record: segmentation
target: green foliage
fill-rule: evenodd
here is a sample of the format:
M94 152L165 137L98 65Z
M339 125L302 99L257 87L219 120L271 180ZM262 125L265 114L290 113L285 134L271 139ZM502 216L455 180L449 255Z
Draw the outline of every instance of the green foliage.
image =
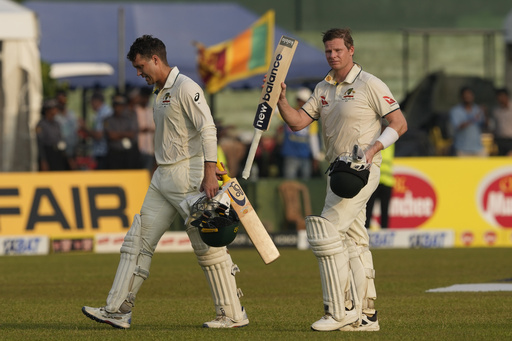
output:
M50 68L51 68L50 64L44 61L41 61L41 70L43 89L43 97L46 98L55 97L58 86L58 85L57 81L51 78L50 75Z
M329 340L334 339L355 340L372 339L389 340L507 340L512 336L508 312L512 299L512 292L464 293L425 293L429 289L463 283L479 283L496 282L510 277L511 262L510 249L495 248L491 249L425 249L373 250L378 296L377 302L381 331L374 333L318 333L310 330L310 324L323 315L321 288L317 262L311 251L281 249L281 258L269 265L264 265L254 249L236 249L231 251L232 258L241 268L236 281L245 294L242 301L248 312L250 323L249 327L232 330L213 330L201 328L202 323L213 318L214 309L203 273L192 253L155 254L150 275L139 293L130 330L122 331L87 319L80 311L82 305L103 306L113 280L119 257L115 254L64 254L30 257L2 257L3 274L0 278L2 297L0 303L2 340L143 340L217 340L221 339L244 340Z

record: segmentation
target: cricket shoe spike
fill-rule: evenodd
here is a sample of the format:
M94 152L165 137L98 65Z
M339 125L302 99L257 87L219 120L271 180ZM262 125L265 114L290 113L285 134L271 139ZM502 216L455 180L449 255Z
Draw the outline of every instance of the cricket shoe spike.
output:
M363 313L361 323L358 325L354 326L354 324L348 325L344 327L340 328L340 331L379 331L380 329L379 323L377 317L377 313L376 311L374 315L370 317Z
M224 315L220 315L212 321L206 322L203 325L204 328L238 328L247 326L249 324L249 320L244 307L242 307L243 316L242 320L238 321L235 321L228 317Z
M119 313L121 312L113 313L107 312L104 307L96 308L84 306L82 309L83 314L89 318L96 321L100 323L105 323L110 325L115 328L124 329L130 328L132 312L126 313Z
M322 318L311 325L311 329L317 331L330 331L339 330L344 327L351 324L357 322L358 318L357 310L353 309L345 312L345 317L339 321L335 319L329 314L324 315Z

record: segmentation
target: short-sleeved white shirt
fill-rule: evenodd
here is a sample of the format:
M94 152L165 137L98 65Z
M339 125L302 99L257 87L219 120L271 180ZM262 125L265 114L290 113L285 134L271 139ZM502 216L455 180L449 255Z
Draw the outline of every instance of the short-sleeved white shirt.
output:
M358 64L354 65L344 81L340 83L335 82L333 69L328 73L324 80L318 83L312 95L302 108L306 113L316 120L321 119L323 139L326 150L326 159L331 163L342 153L351 152L355 143L365 149L379 137L381 132L381 118L399 108L399 104L394 98L389 89L380 79L364 71ZM380 166L382 156L378 153L374 156L373 163Z
M155 123L155 157L158 165L170 165L185 159L204 155L204 161L217 162L217 146L216 129L211 112L200 86L190 78L180 73L177 67L173 67L163 88L158 90L153 107L153 115Z

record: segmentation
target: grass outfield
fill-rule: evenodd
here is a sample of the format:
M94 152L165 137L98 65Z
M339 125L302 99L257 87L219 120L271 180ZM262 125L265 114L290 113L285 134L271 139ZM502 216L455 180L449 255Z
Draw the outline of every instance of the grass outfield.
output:
M372 333L312 332L309 325L322 316L321 288L316 260L311 251L282 249L280 259L266 267L254 249L236 249L231 252L234 260L241 268L237 280L245 295L242 299L249 315L250 325L245 328L230 330L214 330L201 328L202 323L213 318L213 306L204 276L192 253L174 254L155 254L151 274L139 293L130 331L120 330L89 320L80 311L82 305L102 306L110 288L120 255L86 254L61 254L45 256L22 256L2 257L0 261L2 272L0 279L0 340L224 340L328 340L332 339L357 340L504 340L512 338L510 319L512 292L466 293L425 293L426 290L455 284L495 282L512 278L512 250L503 248L489 249L417 249L373 250L377 277L376 281L379 297L377 301L381 331Z

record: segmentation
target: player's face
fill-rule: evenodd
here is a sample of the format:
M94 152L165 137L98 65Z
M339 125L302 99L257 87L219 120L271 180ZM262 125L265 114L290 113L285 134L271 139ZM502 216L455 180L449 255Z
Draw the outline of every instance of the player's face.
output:
M156 67L154 58L148 59L144 57L137 53L136 57L132 63L133 67L137 70L137 76L143 77L146 81L148 85L155 84L156 80L155 81Z
M354 52L354 48L352 45L349 50L345 45L344 40L340 38L336 38L329 41L324 42L326 60L331 68L336 71L341 71L352 68L353 64L353 60L352 57Z

